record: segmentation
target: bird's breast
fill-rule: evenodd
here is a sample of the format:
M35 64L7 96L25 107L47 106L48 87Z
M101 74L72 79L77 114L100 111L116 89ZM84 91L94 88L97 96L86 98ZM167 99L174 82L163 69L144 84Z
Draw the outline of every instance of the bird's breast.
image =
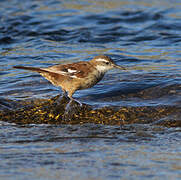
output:
M92 87L96 84L103 78L104 74L105 73L96 72L91 74L90 74L85 78L84 78L80 84L79 90L80 89L84 89Z

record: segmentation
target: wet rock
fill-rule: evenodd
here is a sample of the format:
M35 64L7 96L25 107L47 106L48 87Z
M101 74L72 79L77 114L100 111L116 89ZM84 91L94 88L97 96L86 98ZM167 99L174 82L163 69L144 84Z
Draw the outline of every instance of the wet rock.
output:
M161 125L169 127L181 127L181 123L180 119L181 109L175 106L154 106L132 107L105 107L96 109L86 104L84 104L81 106L75 102L72 102L68 111L66 107L69 101L68 99L64 98L61 99L59 95L51 99L45 100L40 99L32 101L17 101L19 102L11 101L13 102L8 101L0 104L13 104L13 109L8 106L0 111L0 120L12 123L21 124L74 124L93 123L97 124L118 125L137 123L138 124L152 124Z

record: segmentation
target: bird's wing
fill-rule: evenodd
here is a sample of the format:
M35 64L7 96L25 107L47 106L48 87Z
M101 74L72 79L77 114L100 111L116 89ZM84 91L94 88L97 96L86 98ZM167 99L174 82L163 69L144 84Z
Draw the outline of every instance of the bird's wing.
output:
M63 76L67 76L71 78L85 78L88 74L89 73L91 68L92 68L90 64L87 62L80 62L76 63L61 65L57 65L47 68L45 68L45 70L49 70L48 71L63 75Z

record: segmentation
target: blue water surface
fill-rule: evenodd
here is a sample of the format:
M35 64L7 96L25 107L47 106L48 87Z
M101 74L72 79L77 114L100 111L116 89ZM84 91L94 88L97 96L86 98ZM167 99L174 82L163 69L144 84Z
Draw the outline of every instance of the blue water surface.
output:
M77 1L67 0L47 0L41 1L1 0L0 5L0 99L16 100L47 99L62 93L60 89L54 87L37 73L13 69L13 65L26 65L36 67L46 67L52 65L88 60L99 54L107 54L118 64L126 67L128 71L113 70L107 73L103 80L91 89L76 92L74 97L85 103L94 106L161 106L180 106L181 98L181 12L181 0L144 0L140 1L128 0L97 1L81 0ZM14 180L33 179L119 179L181 179L181 146L180 142L181 135L180 128L169 128L152 125L128 125L123 127L91 124L79 125L64 125L60 126L46 125L37 125L21 126L1 122L0 129L0 179Z

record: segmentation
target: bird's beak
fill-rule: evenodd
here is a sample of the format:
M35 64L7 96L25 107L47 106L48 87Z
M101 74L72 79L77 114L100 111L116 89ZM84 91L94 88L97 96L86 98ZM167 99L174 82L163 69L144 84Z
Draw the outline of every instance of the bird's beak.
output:
M114 64L114 68L117 68L122 70L126 70L126 68L125 67Z

